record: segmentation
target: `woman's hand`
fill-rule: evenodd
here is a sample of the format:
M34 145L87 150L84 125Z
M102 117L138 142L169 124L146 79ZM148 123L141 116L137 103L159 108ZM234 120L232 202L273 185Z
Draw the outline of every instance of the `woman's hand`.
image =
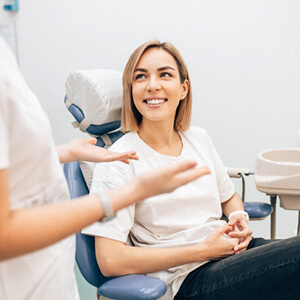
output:
M205 256L204 260L218 260L235 254L234 248L238 245L239 239L235 238L231 238L229 235L233 228L229 224L225 224L219 228L215 230L201 243L194 247L201 247L201 251Z
M77 139L73 140L67 144L59 146L57 146L57 149L61 164L62 163L66 163L72 161L80 161L101 162L105 162L114 161L118 160L128 164L130 159L138 160L138 156L137 156L135 151L130 151L122 153L118 153L99 147L95 146L97 139L92 137L93 138L81 139Z
M184 185L202 176L210 173L208 167L195 168L197 162L193 161L184 161L186 162L181 162L175 165L170 166L162 168L156 170L152 170L146 173L141 175L137 178L142 190L147 193L147 198L156 195L171 192L180 186Z
M247 218L242 214L237 214L232 216L228 223L228 225L232 227L232 231L228 233L229 236L233 238L237 238L239 239L239 243L234 249L235 254L237 254L246 250L249 244L252 239L252 234L253 232L251 228L249 227Z

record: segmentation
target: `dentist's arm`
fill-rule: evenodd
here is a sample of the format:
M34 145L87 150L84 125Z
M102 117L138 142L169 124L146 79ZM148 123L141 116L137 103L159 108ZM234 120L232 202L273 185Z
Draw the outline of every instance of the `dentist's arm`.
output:
M101 203L97 197L93 195L85 196L72 201L62 203L29 208L17 210L10 210L9 177L9 169L2 169L0 172L0 260L3 260L37 250L52 244L64 238L101 219L104 215ZM135 203L143 199L157 194L169 192L209 172L208 168L195 168L195 162L185 162L157 171L149 172L129 182L125 185L107 192L115 211ZM152 183L154 181L158 183L153 187Z

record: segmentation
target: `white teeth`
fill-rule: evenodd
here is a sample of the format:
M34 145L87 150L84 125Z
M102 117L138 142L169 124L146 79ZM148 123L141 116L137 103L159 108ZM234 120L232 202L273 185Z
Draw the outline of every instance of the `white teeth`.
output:
M147 104L153 105L157 105L165 102L165 100L161 99L150 99L152 100L147 100Z

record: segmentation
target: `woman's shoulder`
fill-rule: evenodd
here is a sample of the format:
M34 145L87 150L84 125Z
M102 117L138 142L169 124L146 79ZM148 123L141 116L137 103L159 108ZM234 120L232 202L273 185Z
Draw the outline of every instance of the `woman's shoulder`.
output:
M210 149L212 146L212 141L208 133L205 129L198 126L190 126L190 128L186 131L182 133L181 133L186 139L189 142L193 145L196 146L208 146Z
M201 137L206 138L208 135L207 131L205 129L198 126L190 126L188 130L183 132L182 134L186 136L193 137L197 136L198 138Z
M123 152L133 150L133 147L136 145L137 141L136 133L134 132L128 132L118 139L110 148L110 150L118 152Z

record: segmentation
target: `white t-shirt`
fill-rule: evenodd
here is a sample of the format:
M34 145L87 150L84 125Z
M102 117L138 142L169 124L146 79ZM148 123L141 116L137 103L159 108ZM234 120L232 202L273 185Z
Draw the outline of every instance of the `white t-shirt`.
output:
M183 144L182 153L177 157L169 156L158 153L141 140L136 132L130 132L117 141L110 149L114 151L136 150L140 161L131 161L129 165L119 162L100 164L95 167L91 193L109 189L120 185L140 174L153 168L170 165L183 160L190 159L196 160L199 166L209 166L211 174L200 178L188 184L177 189L171 193L152 197L118 212L116 218L105 224L98 222L84 229L83 233L99 236L126 242L129 234L134 245L140 247L164 248L193 245L202 241L215 229L224 224L220 219L222 215L221 203L231 198L234 193L234 187L224 168L223 164L206 131L198 127L191 127L188 131L180 133ZM149 274L161 279L167 284L168 290L163 299L173 299L186 276L193 270L204 263L192 263Z
M15 58L0 36L0 169L9 169L9 186L10 208L14 210L69 200L68 190L53 140L49 122L38 100L28 87L19 71ZM75 245L74 235L58 243L38 251L0 262L0 299L13 300L69 299L70 300L79 299L77 286L73 270L74 265Z

